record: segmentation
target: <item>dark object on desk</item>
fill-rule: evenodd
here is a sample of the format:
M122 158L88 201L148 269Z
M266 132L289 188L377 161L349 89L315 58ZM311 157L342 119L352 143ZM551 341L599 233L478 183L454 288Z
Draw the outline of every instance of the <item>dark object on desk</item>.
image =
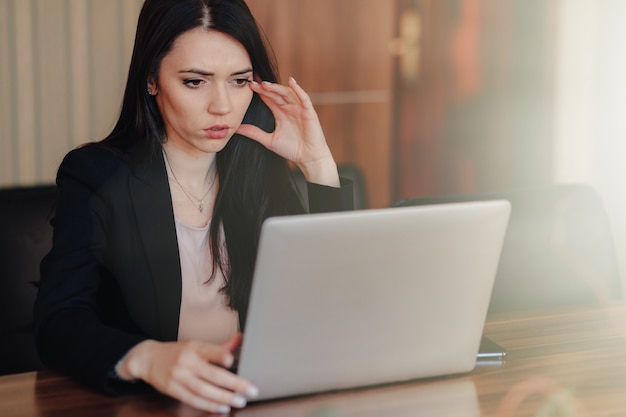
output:
M581 184L556 184L491 193L422 197L398 201L393 206L408 206L484 200L505 199L512 203L512 211L494 286L489 314L513 311L526 311L563 306L599 305L605 301L618 299L622 297L614 245L607 216L599 196L592 187Z
M44 255L50 250L52 243L52 228L50 220L54 212L57 193L56 186L39 186L35 187L10 188L0 189L0 357L0 375L38 370L42 367L34 347L33 336L33 306L37 290L35 284L39 279L39 264Z

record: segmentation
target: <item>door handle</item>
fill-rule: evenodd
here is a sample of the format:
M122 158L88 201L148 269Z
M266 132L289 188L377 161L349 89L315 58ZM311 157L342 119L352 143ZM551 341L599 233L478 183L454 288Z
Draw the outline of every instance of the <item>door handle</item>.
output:
M421 64L421 54L422 20L421 15L417 10L409 9L401 13L399 21L399 37L392 40L389 46L389 50L392 55L399 57L400 76L404 84L411 85L416 84L419 79Z

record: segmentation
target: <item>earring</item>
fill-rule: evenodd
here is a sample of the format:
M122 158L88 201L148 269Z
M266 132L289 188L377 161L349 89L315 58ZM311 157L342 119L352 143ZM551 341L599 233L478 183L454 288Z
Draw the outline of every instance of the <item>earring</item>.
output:
M147 94L151 96L153 95L151 90L149 89L151 88L147 88L146 93L147 91Z

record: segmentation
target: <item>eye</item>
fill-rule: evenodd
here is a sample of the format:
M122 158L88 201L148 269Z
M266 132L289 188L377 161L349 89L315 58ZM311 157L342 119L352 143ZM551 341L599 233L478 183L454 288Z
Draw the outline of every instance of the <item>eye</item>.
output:
M191 88L199 88L203 82L203 80L199 79L186 79L182 81L185 85Z
M238 78L233 80L234 84L238 87L242 88L246 86L247 84L251 82L251 80L247 78Z

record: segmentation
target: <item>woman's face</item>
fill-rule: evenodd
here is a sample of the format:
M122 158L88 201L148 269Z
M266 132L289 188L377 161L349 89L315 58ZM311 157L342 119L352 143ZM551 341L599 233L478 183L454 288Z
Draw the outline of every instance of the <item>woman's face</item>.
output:
M232 38L220 32L200 28L196 28L182 34L174 43L169 53L162 59L158 81L152 80L149 85L153 95L156 91L156 102L165 124L167 141L179 148L191 153L204 152L217 152L223 149L240 125L251 101L253 93L248 85L253 76L252 64L245 48Z

